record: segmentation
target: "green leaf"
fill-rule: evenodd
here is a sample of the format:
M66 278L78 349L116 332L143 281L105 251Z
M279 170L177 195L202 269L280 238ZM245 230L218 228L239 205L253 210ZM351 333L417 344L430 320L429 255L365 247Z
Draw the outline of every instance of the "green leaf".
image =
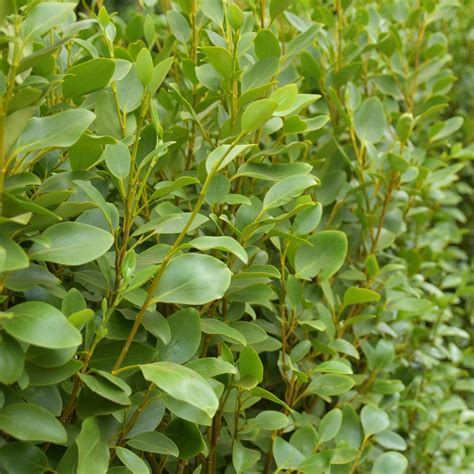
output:
M1 324L6 332L18 340L37 346L55 349L67 348L80 345L82 341L82 337L80 333L66 318L58 309L46 303L38 301L32 301L19 304L10 308L9 311L13 314L12 318L2 320Z
M115 64L113 60L106 58L95 58L73 66L66 71L66 75L62 84L62 91L65 98L72 98L81 96L90 93L107 86L115 70Z
M247 342L243 334L239 331L231 327L226 323L220 320L216 319L206 318L201 318L201 326L202 330L205 334L218 335L222 336L226 340L232 343L240 344L245 346Z
M153 96L161 85L166 77L173 63L174 58L170 57L160 62L153 68L152 79L148 85L148 89L151 95Z
M292 411L290 407L283 401L270 392L260 387L256 387L251 390L251 394L254 396L265 399L282 406L289 412L291 412Z
M137 75L139 79L143 86L147 86L151 82L153 75L153 61L150 52L147 48L142 48L138 54L136 60L136 64L135 64Z
M251 421L261 429L273 431L283 429L289 424L289 420L287 416L277 411L268 410L260 412L260 413Z
M138 236L148 232L153 231L157 234L179 234L188 224L191 214L187 212L181 212L179 213L172 213L152 220L142 226L136 231L134 232L133 236ZM197 214L188 229L188 232L191 232L202 225L204 223L208 221L207 217L201 214Z
M34 6L28 14L21 26L21 33L26 38L30 38L42 35L51 29L62 24L73 12L77 5L73 2L42 2Z
M389 472L391 474L403 474L406 470L408 466L408 462L405 456L397 452L389 451L384 453L377 457L374 463L372 470L372 474L385 474Z
M345 291L344 296L344 306L359 304L363 304L371 302L376 302L380 300L380 294L376 292L365 288L351 287Z
M83 383L92 391L102 397L115 403L122 405L129 405L130 401L129 397L131 394L131 390L129 386L120 379L106 372L96 371L96 373L88 374L78 374Z
M167 319L171 333L171 337L167 345L163 344L159 339L157 342L157 348L159 351L161 360L168 361L180 364L188 361L197 351L200 345L201 339L201 334L200 319L198 311L193 308L188 308L177 312Z
M46 455L39 447L29 443L21 442L10 442L0 447L0 467L10 474L43 474L48 468L48 460Z
M359 418L353 407L349 404L345 403L343 407L343 418L342 425L339 432L336 436L336 442L345 441L351 448L358 448L361 444L363 436L362 435L362 429L360 423Z
M263 379L264 370L263 365L256 351L251 346L246 346L241 352L239 357L238 366L240 377L236 384L243 389L250 390L257 386Z
M150 432L143 432L136 435L132 438L128 440L127 444L131 447L138 450L158 454L169 455L177 457L179 453L177 446L170 438L159 432L152 431Z
M318 443L324 443L333 439L338 433L341 427L342 423L343 415L341 410L336 408L326 413L322 419L318 429L319 438Z
M239 167L238 171L234 177L242 176L246 176L258 179L272 181L279 181L291 175L300 175L307 174L311 171L312 167L309 163L277 163L273 164L259 163L251 163L245 163Z
M239 441L235 441L233 444L232 453L232 463L237 473L244 473L249 471L252 466L260 459L261 455L259 451L253 449L247 448Z
M330 463L332 458L334 454L334 450L324 450L324 451L311 455L298 465L298 472L305 474L321 474L326 472L330 467Z
M354 125L357 136L362 142L377 142L382 138L387 128L387 122L383 105L379 98L375 97L369 97L363 101L356 111L354 118Z
M200 0L199 6L203 14L208 18L213 21L218 25L221 26L224 20L224 12L223 5L221 0Z
M67 439L67 435L66 431L59 421L48 411L35 404L27 403L15 403L0 410L0 430L1 430L19 440L26 441L49 442L59 444L65 443Z
M376 442L385 448L394 450L403 451L407 449L407 444L404 438L397 433L393 431L384 430L386 431L378 433L374 438Z
M260 29L257 34L254 41L255 45L255 51L256 55L259 59L263 59L275 57L279 58L281 54L281 51L278 39L270 30L264 29ZM272 96L271 99L275 99Z
M192 240L188 243L186 245L197 249L203 251L214 249L225 251L231 253L241 260L245 265L248 261L248 257L244 248L233 238L226 236L201 236L203 237L198 237Z
M273 456L277 465L279 470L297 470L299 465L304 459L303 454L296 448L286 441L280 437L276 437L273 446Z
M124 465L134 474L147 474L151 472L148 466L141 458L131 451L125 448L119 446L115 448L116 455Z
M82 423L81 430L75 441L77 446L78 454L77 474L90 474L91 466L94 466L94 474L104 474L108 472L109 458L110 456L107 444L102 437L96 418L88 417Z
M272 116L278 107L278 102L268 99L260 99L247 106L242 115L242 132L247 133L257 130L263 127L265 124Z
M297 250L295 256L295 263L296 277L307 280L311 279L318 275L320 280L327 280L337 272L343 264L346 257L348 244L346 235L342 232L338 231L323 231L308 239L312 247L302 245Z
M167 17L170 29L172 33L179 41L183 43L187 43L191 36L191 30L188 23L183 15L179 12L175 10L167 11Z
M26 254L20 246L9 237L3 234L0 234L0 273L9 272L26 268L29 266L29 260Z
M202 410L212 417L218 409L218 399L208 382L200 375L196 372L186 367L170 362L157 362L155 363L140 366L145 379L153 383L159 388L175 399L180 400ZM191 392L194 397L188 397Z
M179 450L179 457L182 459L191 459L206 449L206 445L198 426L188 421L176 418L166 427L166 433L176 444Z
M7 156L12 146L24 129L29 119L34 116L37 111L37 107L27 107L15 111L7 116L5 120L4 139L4 150L5 156ZM8 178L14 179L15 175ZM20 176L16 175L17 179Z
M0 383L7 385L11 385L19 379L23 372L25 356L21 347L16 340L3 333L0 333Z
M209 62L214 68L224 79L228 79L232 76L233 72L233 58L230 52L226 49L221 47L213 46L207 46L201 48L207 58Z
M463 117L452 117L447 120L443 122L441 126L437 128L433 127L433 134L430 133L430 143L440 140L442 140L448 137L460 129L463 125L464 121Z
M365 436L368 437L381 432L388 428L390 424L389 417L384 411L377 407L372 405L365 405L361 411L361 421Z
M130 167L131 159L130 152L127 146L121 142L111 145L112 144L106 145L102 156L105 161L108 168L112 175L121 180L123 180L128 177L130 171Z
M209 174L213 171L218 171L223 169L237 157L242 154L246 153L250 149L256 145L250 144L245 145L236 145L232 147L229 145L221 145L214 149L209 155L206 162L206 169Z
M214 300L222 298L230 284L231 276L230 270L221 262L213 257L190 253L178 257L172 260L164 272L155 292L155 301L167 303L197 305L204 304Z
M316 179L309 175L296 175L294 176L290 176L272 185L264 197L263 205L264 209L268 210L277 207L284 205L292 199L299 196L308 188L317 184Z
M76 143L84 132L96 117L92 112L84 109L71 109L47 117L35 118L31 118L28 122L24 130L21 134L16 144L16 153L26 153L50 147L56 148L69 147Z
M317 366L314 370L314 372L332 373L339 374L347 375L348 374L352 374L353 372L351 368L348 364L343 362L335 361L329 360L331 361L326 361L319 364Z
M82 368L82 362L73 359L68 362L58 367L39 367L32 364L26 366L26 371L28 374L30 386L37 387L52 385L63 381L69 378L76 373Z
M342 394L350 390L355 384L352 378L345 375L333 374L324 374L318 376L313 379L307 389L307 393L313 393L323 397L328 397Z
M75 222L67 222L56 224L47 228L41 235L41 243L37 242L33 245L30 251L30 257L34 260L52 262L64 265L69 265L74 266L81 265L94 260L105 254L112 245L114 240L111 234L103 230L91 225ZM91 241L95 244L91 246Z
M237 374L237 369L233 365L220 359L212 357L205 357L203 358L195 359L187 363L185 366L197 372L204 377L208 378L223 374Z
M297 99L298 91L296 84L288 84L276 90L271 94L270 99L278 102L278 107L275 112L282 112L292 107L296 100Z

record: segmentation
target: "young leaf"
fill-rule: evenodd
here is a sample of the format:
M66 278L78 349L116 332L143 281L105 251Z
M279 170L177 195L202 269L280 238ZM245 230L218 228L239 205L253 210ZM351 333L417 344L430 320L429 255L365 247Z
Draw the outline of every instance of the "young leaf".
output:
M209 62L214 68L224 79L228 79L232 76L233 72L233 60L232 56L228 50L224 48L215 46L208 46L202 48Z
M263 127L268 120L272 117L273 113L278 107L278 102L268 99L260 99L249 105L244 111L242 115L242 132L247 133L257 130Z
M236 384L243 389L250 390L257 386L263 379L263 375L264 371L262 363L256 351L251 346L246 346L240 354L238 365L240 377Z
M350 287L345 291L344 296L344 306L347 306L357 304L362 304L372 302L376 302L380 300L380 294L374 291L364 288Z
M147 48L142 48L138 54L136 60L136 65L135 65L138 77L143 86L147 86L151 82L153 74L153 61L150 52Z

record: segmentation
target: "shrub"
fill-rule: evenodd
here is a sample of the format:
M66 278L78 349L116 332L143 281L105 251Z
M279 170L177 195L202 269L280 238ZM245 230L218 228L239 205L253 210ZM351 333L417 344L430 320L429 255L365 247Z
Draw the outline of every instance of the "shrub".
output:
M473 280L468 255L463 249L465 216L459 204L471 195L468 166L474 148L463 145L463 117L449 112L452 84L450 37L458 44L463 12L453 1L423 2L400 0L390 2L282 0L237 2L214 0L140 1L140 8L120 16L107 11L100 1L91 3L7 0L1 4L0 140L0 267L2 288L0 322L0 471L10 474L53 472L64 474L174 472L383 474L472 472L474 465L472 405L474 355L470 343Z

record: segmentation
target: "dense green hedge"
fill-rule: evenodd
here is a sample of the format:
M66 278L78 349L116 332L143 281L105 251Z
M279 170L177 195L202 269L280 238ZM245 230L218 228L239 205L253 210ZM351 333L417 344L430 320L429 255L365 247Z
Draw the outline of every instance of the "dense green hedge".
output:
M474 471L474 353L471 346L474 279L469 255L468 216L472 216L472 82L472 65L466 69L473 28L467 8L455 1L269 0L143 0L129 3L120 17L101 2L4 0L0 5L0 301L0 470L1 474L206 473L329 473L334 474L469 473Z

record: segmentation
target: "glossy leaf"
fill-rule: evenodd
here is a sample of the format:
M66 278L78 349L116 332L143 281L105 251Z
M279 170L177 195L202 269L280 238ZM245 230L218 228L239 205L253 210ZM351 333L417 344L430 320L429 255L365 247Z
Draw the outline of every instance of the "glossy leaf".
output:
M213 390L203 377L196 372L186 367L170 362L157 362L152 364L142 365L141 369L145 379L153 383L159 388L175 399L184 401L197 408L205 411L209 416L213 416L217 409L218 405L218 400ZM193 393L194 397L190 399L188 393Z
M0 430L1 430L19 440L26 441L37 441L50 442L60 444L65 443L67 439L67 435L66 431L59 421L50 413L46 410L37 405L29 403L16 403L0 409Z
M229 285L231 275L230 271L223 263L212 257L204 255L192 254L187 254L176 258L168 265L155 291L155 300L162 302L180 304L204 304L222 297Z
M19 304L11 308L12 317L8 319L3 320L1 324L7 333L23 342L42 347L59 349L77 346L83 341L80 333L65 317L59 310L49 304L39 301L32 301Z
M94 466L94 470L97 474L106 473L108 469L109 459L109 451L106 443L103 439L96 418L88 417L82 423L81 430L75 441L78 453L77 474L84 474L90 470L91 466Z
M35 243L30 250L30 257L35 260L52 262L67 265L82 265L98 258L104 254L111 246L113 242L112 234L91 225L74 222L67 222L54 225L48 228L42 235L42 239L41 243ZM89 244L94 241L93 247Z

